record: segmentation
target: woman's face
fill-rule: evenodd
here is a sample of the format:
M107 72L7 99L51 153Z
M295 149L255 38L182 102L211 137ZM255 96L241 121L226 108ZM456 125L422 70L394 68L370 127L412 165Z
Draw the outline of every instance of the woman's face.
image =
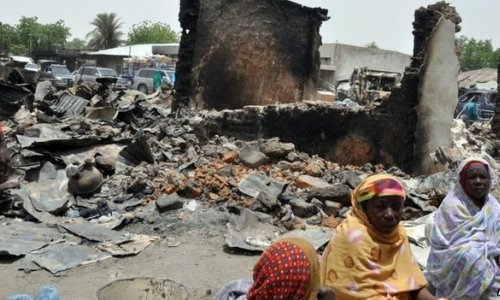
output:
M369 221L375 229L379 232L384 234L388 234L394 231L398 226L402 216L403 210L403 202L400 196L384 196L382 197L376 197L372 199L367 201L364 205L365 213Z
M489 190L490 183L490 179L488 174L485 170L479 169L474 169L466 173L465 180L465 190L471 199L478 201L482 201L487 194Z

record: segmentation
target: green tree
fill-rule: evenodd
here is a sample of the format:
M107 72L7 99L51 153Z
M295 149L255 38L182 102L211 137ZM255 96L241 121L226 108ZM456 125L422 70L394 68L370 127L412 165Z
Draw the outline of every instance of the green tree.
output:
M102 13L97 15L97 16L90 24L96 27L92 31L87 34L89 41L87 45L88 48L94 50L98 50L116 47L121 44L121 37L123 36L123 32L119 30L123 24L120 20L115 13Z
M128 34L128 44L154 43L175 43L179 41L179 37L177 33L168 25L164 23L160 22L153 23L150 21L144 21L138 24L134 24Z
M0 24L0 40L2 51L16 55L30 55L33 51L40 50L49 50L63 45L69 36L69 28L65 26L64 22L60 20L55 23L49 24L40 24L37 17L23 17L20 18L19 22L15 27L8 24Z
M65 44L65 49L76 50L81 50L86 49L86 41L83 40L78 38L73 38L73 39Z
M460 53L459 58L461 71L465 71L478 69L485 68L497 68L498 62L499 57L500 59L500 49L494 50L491 43L491 40L476 40L473 38L468 38L464 36L459 36L458 42Z
M65 26L64 21L60 20L55 23L49 24L40 24L37 17L25 17L23 16L16 27L19 40L27 44L28 49L32 51L39 50L49 50L63 45L70 34L69 32L69 28Z
M2 52L6 53L10 53L19 55L23 55L27 54L28 49L27 45L24 45L18 35L15 27L9 24L2 23L0 26L0 48Z
M378 44L377 46L376 42L371 42L365 45L366 48L379 49Z

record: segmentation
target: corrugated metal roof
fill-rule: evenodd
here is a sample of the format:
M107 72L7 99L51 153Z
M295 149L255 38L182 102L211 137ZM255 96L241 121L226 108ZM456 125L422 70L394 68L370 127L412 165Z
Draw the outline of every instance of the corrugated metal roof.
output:
M497 70L492 68L485 68L481 69L463 72L458 75L458 83L460 88L464 87L468 89L471 85L478 84L488 84L488 86L496 87L497 83Z
M98 51L89 53L91 55L99 55L122 56L126 57L129 56L145 57L150 56L157 54L167 55L170 54L178 54L179 43L167 43L165 44L141 44L124 46L108 49Z
M55 111L59 113L64 113L65 116L78 116L82 115L85 108L89 103L89 101L83 98L69 94L70 93L63 93L58 99L56 103L52 108Z

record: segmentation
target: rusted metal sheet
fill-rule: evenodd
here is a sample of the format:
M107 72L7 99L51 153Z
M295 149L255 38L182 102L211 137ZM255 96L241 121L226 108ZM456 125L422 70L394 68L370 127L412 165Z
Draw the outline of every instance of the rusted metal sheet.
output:
M85 108L89 103L90 101L80 97L72 95L68 93L63 93L58 99L56 103L51 107L55 112L63 116L68 117L75 117L83 115Z

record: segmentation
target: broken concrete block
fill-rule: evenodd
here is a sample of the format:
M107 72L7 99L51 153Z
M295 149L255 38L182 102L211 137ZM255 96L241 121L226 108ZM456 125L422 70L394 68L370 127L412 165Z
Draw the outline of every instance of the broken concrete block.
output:
M289 162L285 161L279 161L277 164L278 167L283 170L288 170L290 169L290 165L291 165Z
M324 204L323 209L325 213L329 216L333 216L334 217L338 216L341 208L342 208L342 204L332 201L325 201Z
M313 188L306 192L306 199L310 199L315 198L322 200L326 200L338 202L345 206L349 206L350 204L351 191L347 185L343 184L333 184L335 185L330 185L326 187L317 187Z
M350 171L344 171L340 173L339 176L351 189L355 189L361 182L361 180L359 176L354 172Z
M202 188L196 184L196 183L191 180L189 180L180 185L177 192L184 197L189 198L198 198L203 192Z
M294 214L295 215L302 218L307 218L313 215L317 212L317 208L311 203L307 203L304 199L298 198L294 198L296 199L291 200L290 205L291 203L292 210Z
M160 212L162 212L170 210L174 210L182 208L184 204L184 199L180 197L177 193L172 193L174 194L166 195L162 195L156 200L156 204L157 208Z
M272 197L274 196L270 195L269 194L264 192L260 192L257 197L257 200L270 210L274 209L278 207L279 208L277 197Z
M256 168L263 164L264 164L268 161L268 157L263 153L250 147L244 147L244 148L240 150L239 157L242 164L248 167L252 168Z
M223 153L222 152L221 157L222 161L226 163L234 163L238 157L238 154L234 151L228 151Z
M327 182L322 179L315 177L314 177L307 175L302 175L297 178L296 183L297 187L302 188L324 188L331 187L331 185Z
M35 96L35 101L42 101L46 99L49 99L53 94L57 92L57 91L52 85L50 81L42 81L37 84L35 93L34 98Z
M308 163L304 169L304 172L308 175L315 177L319 177L323 176L323 171L321 167L318 164L314 163L310 163L309 165Z
M316 100L321 101L331 102L335 101L336 97L334 93L329 91L317 91Z
M271 140L267 142L260 146L260 151L261 151L266 155L270 157L278 158L282 158L286 156L291 152L295 150L295 147L293 143L282 143L277 140Z

